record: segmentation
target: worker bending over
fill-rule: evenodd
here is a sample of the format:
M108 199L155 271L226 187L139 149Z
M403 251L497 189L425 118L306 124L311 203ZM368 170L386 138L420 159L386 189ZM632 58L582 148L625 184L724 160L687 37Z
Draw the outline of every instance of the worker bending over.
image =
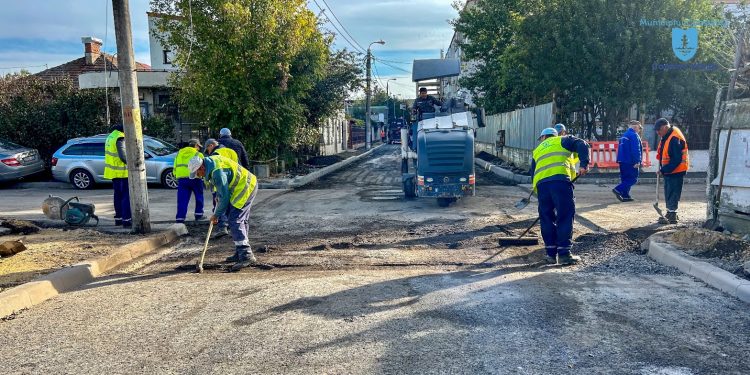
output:
M177 211L175 221L182 224L186 219L189 202L192 195L195 195L195 207L194 214L196 222L203 219L204 211L204 198L203 194L204 186L203 181L199 179L189 179L188 161L196 156L202 157L200 150L202 147L199 140L195 139L188 140L188 146L179 150L175 158L173 168L173 173L178 182L177 193Z
M538 212L540 216L541 231L546 251L546 263L566 265L576 263L580 258L571 254L573 227L573 222L575 214L574 187L572 181L576 177L575 160L580 157L579 175L585 175L588 171L589 158L588 147L585 141L573 136L559 137L557 131L553 128L548 128L543 130L539 138L541 142L533 152L533 160L531 170L533 174L533 188L538 197Z
M257 193L257 178L246 169L230 159L218 155L203 157L196 156L189 161L190 178L203 178L215 187L217 196L217 207L210 219L212 224L218 224L220 218L223 214L227 214L229 228L235 245L235 254L227 258L226 262L235 262L230 271L234 272L254 264L256 260L250 246L248 234L248 221L251 207Z
M238 154L232 149L220 144L217 140L210 138L205 143L204 154L208 156L219 155L234 161L235 163L239 163ZM230 234L229 233L226 213L219 217L219 219L216 230L211 239L216 239ZM212 187L213 204L214 212L216 208L216 191L215 187Z

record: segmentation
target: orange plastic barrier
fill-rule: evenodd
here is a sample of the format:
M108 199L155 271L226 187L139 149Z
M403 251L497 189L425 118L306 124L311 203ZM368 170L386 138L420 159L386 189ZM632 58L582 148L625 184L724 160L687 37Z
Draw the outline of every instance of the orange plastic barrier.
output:
M596 168L603 169L615 169L619 168L619 164L617 162L617 155L619 144L617 141L606 141L602 142L590 142L590 165ZM650 149L648 143L644 141L643 144L643 148L642 167L651 167L651 161L649 157Z

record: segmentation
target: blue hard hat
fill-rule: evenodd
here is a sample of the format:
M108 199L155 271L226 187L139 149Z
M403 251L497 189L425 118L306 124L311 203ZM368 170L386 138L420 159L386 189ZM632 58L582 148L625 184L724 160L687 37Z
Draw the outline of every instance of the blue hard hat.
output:
M557 136L558 134L557 130L556 130L553 128L545 128L541 133L539 137L540 138L551 135L552 136Z
M566 126L561 123L557 123L559 124L554 125L554 129L556 130L558 134L564 131L566 131Z

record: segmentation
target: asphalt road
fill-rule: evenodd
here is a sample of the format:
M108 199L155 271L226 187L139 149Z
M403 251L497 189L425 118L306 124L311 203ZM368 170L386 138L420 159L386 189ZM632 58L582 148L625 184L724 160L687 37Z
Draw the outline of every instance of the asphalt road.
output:
M671 374L747 374L750 370L749 315L745 304L676 271L652 262L638 250L638 241L657 230L652 204L653 186L637 187L635 196L645 198L634 205L617 204L608 187L580 186L577 190L579 209L575 251L584 256L582 265L566 268L544 268L538 262L543 255L541 246L498 248L497 236L517 234L534 218L534 205L517 213L512 204L529 193L480 173L477 195L445 209L430 200L405 200L399 192L397 149L386 145L370 157L305 188L266 198L253 212L252 239L260 261L277 266L272 270L250 269L236 274L224 273L221 260L232 252L230 239L215 240L209 251L207 272L200 275L181 270L180 266L194 264L205 228L191 227L193 234L177 246L73 292L68 293L0 323L0 367L6 373L184 373L188 374L225 373L362 374L366 373ZM683 219L698 222L706 209L701 186L687 186L683 202Z

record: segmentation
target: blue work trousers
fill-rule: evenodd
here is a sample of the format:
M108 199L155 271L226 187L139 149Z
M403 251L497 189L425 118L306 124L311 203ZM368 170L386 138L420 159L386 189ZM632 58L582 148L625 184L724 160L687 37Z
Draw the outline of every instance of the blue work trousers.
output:
M248 199L243 208L239 209L230 204L227 211L228 223L229 229L236 248L236 251L240 257L244 257L249 250L250 252L249 231L249 224L248 222L251 208L254 200L257 194L258 189L256 188Z
M575 200L573 191L574 189L572 182L561 180L549 181L538 184L538 212L540 216L541 231L546 251L548 256L553 257L557 255L565 255L570 253L572 245L573 224L575 213Z
M117 225L130 225L132 221L132 217L130 204L128 180L127 178L112 178L113 188L113 203L115 212L115 216L114 218Z
M615 187L615 190L619 192L624 198L631 198L630 193L631 188L638 182L639 172L639 168L634 168L634 164L619 163L621 183Z
M177 207L176 222L181 223L185 221L186 219L188 207L190 201L191 195L195 195L195 209L194 214L196 220L203 218L204 210L203 179L178 178L177 197Z

